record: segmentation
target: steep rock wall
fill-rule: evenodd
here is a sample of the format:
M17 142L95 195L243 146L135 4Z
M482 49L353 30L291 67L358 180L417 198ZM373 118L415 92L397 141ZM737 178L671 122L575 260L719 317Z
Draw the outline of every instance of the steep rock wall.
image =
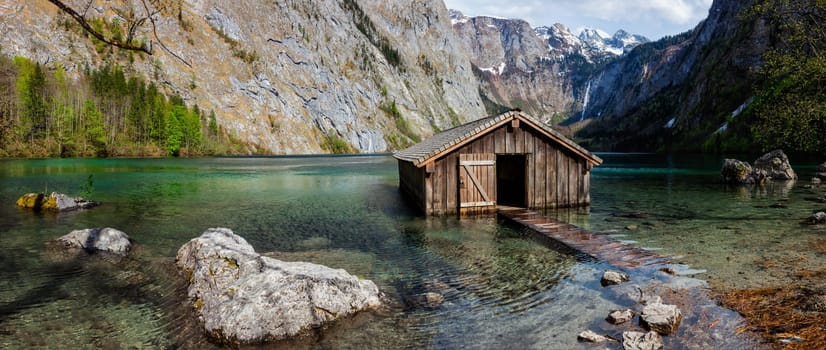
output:
M215 111L220 125L243 140L277 154L320 153L323 138L328 135L345 141L360 152L381 152L400 147L447 127L484 116L484 109L467 55L458 48L446 9L440 0L399 1L349 0L242 2L228 2L212 0L177 0L155 1L168 9L155 16L159 36L170 52L163 50L154 42L154 55L103 52L50 3L44 0L34 0L21 3L0 4L1 54L26 56L48 67L63 65L70 74L77 73L86 66L98 66L114 60L132 73L143 75L169 92L181 95L190 104L198 104L201 109ZM119 17L118 10L131 8L139 13L138 2L95 0L87 13L110 22ZM144 26L139 34L140 38L152 39L149 27ZM81 10L86 1L66 1Z

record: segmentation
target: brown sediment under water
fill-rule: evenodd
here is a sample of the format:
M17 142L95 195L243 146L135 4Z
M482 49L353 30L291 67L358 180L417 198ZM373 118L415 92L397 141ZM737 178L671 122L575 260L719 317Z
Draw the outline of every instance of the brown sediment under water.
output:
M826 206L813 200L823 196L823 188L805 188L806 180L751 188L719 184L719 158L603 154L606 163L592 172L592 205L589 209L553 211L546 214L673 259L684 276L672 276L655 271L632 272L632 284L604 289L598 279L609 264L546 242L520 227L494 218L421 218L399 197L396 162L388 156L171 159L94 159L0 160L0 348L58 348L77 343L77 348L220 348L203 335L186 301L184 285L173 264L177 248L209 227L229 227L249 241L257 251L279 259L318 262L375 281L391 300L385 309L362 314L276 346L283 348L497 348L590 349L594 346L577 342L575 335L586 328L618 337L623 329L604 322L609 310L636 306L636 286L676 304L691 305L678 334L665 339L668 348L753 348L766 345L757 343L737 313L719 306L708 296L718 292L780 286L800 279L791 272L824 266L823 230L799 224L812 210ZM127 232L137 246L130 257L119 262L93 258L55 259L45 243L75 229L111 226ZM91 197L104 205L91 210L62 213L35 213L14 207L14 201L22 193L47 190L79 195L90 174L94 182ZM443 294L445 303L429 309L415 302L417 295L428 292ZM803 180L814 167L799 167Z

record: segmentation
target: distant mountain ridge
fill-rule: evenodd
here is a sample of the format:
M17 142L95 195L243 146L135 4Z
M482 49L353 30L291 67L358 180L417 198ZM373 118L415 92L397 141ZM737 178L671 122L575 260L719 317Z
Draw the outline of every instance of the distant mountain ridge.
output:
M585 28L578 34L573 33L568 27L560 23L556 23L550 26L540 26L533 29L536 35L548 42L548 52L564 55L578 54L590 60L608 58L621 55L641 44L651 41L643 35L631 34L624 30L620 29L613 36L600 29ZM449 9L449 15L454 26L468 23L478 18L488 18L493 20L492 24L485 25L498 26L495 24L510 21L526 22L519 19L510 19L492 16L480 16L472 17L466 16L459 10Z
M480 92L488 104L488 113L496 113L498 106L517 107L549 123L553 124L579 114L585 106L588 93L585 85L591 73L636 47L649 41L644 36L630 34L622 30L611 36L600 30L588 29L577 35L564 25L558 23L551 26L532 27L524 20L485 16L469 17L456 10L448 10L454 31L468 53L475 72L480 81Z

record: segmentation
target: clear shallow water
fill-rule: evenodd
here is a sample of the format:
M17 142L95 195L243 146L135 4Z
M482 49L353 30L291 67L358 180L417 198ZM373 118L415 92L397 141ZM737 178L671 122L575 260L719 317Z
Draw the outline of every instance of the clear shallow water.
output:
M281 259L318 262L374 280L393 302L385 311L365 315L282 346L291 348L346 347L381 348L591 348L576 342L575 334L587 328L611 331L602 320L608 311L634 302L600 287L597 278L607 266L544 245L518 228L487 218L457 220L453 218L421 219L399 198L395 160L385 156L366 157L330 157L115 160L0 160L0 347L5 348L84 348L211 348L179 297L183 289L173 265L177 248L209 227L227 226L246 238L258 252ZM603 231L671 255L679 255L692 267L709 271L706 277L741 276L740 271L755 271L771 278L772 269L755 265L755 259L771 258L787 249L803 247L819 233L797 224L797 217L812 209L813 190L798 185L760 190L726 187L716 183L716 160L686 160L640 155L603 155L607 163L593 172L591 209L550 213L592 230ZM83 259L67 261L51 253L45 243L75 229L106 226L127 231L137 245L131 258L118 262ZM67 213L34 213L14 207L14 200L24 192L52 190L76 194L90 173L94 180L93 198L105 204L92 210ZM414 295L432 290L444 295L447 302L437 309L421 308L412 301ZM821 255L806 252L805 263L820 264ZM781 200L786 209L766 208Z

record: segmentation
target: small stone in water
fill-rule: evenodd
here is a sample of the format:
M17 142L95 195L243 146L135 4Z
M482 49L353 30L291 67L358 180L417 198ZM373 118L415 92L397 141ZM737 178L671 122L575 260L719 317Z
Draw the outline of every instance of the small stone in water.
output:
M630 280L628 275L624 273L616 271L610 270L606 270L603 275L601 281L602 286L617 285Z
M423 308L432 309L438 308L440 306L444 303L444 297L442 294L430 292L419 294L414 296L412 301L415 306Z
M663 272L670 275L676 275L677 273L677 272L674 268L670 267L664 267L657 270Z
M681 312L677 306L658 303L649 303L643 308L640 319L642 324L646 325L651 330L663 335L669 335L675 333L680 325L682 318Z
M627 309L625 310L615 310L610 313L606 320L610 323L616 325L624 323L629 321L633 318L634 314L632 310Z
M582 342L599 343L605 342L610 340L610 338L598 334L590 330L587 330L582 332L578 335L577 339Z
M805 341L806 340L802 338L797 336L794 336L792 337L780 340L780 343L784 345L788 345L792 343L797 343Z
M826 224L826 212L818 212L810 216L808 220L810 224Z

